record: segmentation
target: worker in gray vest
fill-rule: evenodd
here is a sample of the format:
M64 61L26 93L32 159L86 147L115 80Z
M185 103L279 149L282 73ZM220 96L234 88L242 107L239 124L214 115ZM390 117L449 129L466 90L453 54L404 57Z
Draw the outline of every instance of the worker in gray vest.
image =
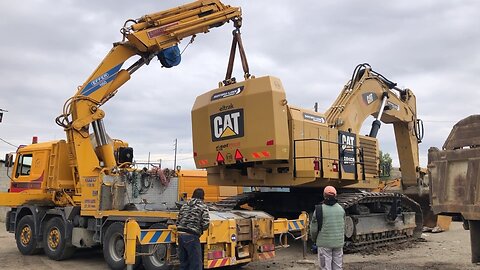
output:
M331 270L343 269L343 254L344 238L345 216L345 211L337 202L336 196L337 192L335 188L331 186L327 186L324 190L324 200L322 204L316 206L310 224L310 238L315 241L318 248L318 256L320 269Z

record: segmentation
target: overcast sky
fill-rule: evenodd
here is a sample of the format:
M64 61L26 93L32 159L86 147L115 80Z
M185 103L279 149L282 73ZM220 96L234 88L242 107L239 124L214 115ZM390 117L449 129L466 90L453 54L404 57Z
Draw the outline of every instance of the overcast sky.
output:
M289 104L312 109L315 101L319 102L320 111L326 111L336 98L357 64L367 62L376 70L401 86L411 88L417 96L418 117L425 121L425 138L420 147L421 166L426 166L428 148L432 146L441 147L451 128L457 121L469 115L480 113L480 15L480 1L422 1L418 0L398 1L237 1L224 3L243 7L242 36L252 74L257 76L272 75L279 77L284 84ZM120 30L125 20L187 3L183 1L124 1L24 0L26 1L0 1L0 26L2 30L0 46L0 109L8 110L0 124L0 138L14 145L29 144L32 136L38 136L40 141L65 138L63 130L53 121L61 112L63 104L89 76L112 46L113 42L121 40ZM162 159L164 167L173 167L174 140L178 139L178 164L185 168L193 168L190 111L196 96L215 88L224 77L231 41L232 23L198 36L195 41L184 53L182 63L175 68L165 69L156 61L137 72L103 108L106 113L105 124L110 136L128 141L135 150L136 159L146 160L150 151L152 161ZM383 124L379 137L381 149L394 157L394 164L398 164L393 129ZM0 140L0 156L16 149ZM242 78L241 70L237 66L236 77ZM184 40L179 46L182 50L189 40Z

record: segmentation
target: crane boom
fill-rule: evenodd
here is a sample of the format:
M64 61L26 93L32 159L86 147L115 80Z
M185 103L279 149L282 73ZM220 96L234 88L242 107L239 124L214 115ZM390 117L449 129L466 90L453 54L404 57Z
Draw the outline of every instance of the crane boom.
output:
M114 43L113 47L94 71L77 91L75 95L66 102L63 112L56 120L66 131L75 184L76 190L80 193L80 177L97 175L102 171L106 174L111 174L117 163L114 154L114 149L106 133L102 119L106 116L104 112L99 107L113 97L121 86L129 80L132 74L144 65L148 65L153 58L158 57L163 66L169 68L179 64L181 55L177 45L183 38L192 37L200 33L206 33L212 28L218 27L229 21L234 21L236 27L241 22L241 8L228 6L216 0L203 0L184 5L168 10L145 15L135 20L127 20L121 30L123 37L122 41ZM128 68L122 68L123 64L134 55L140 58ZM89 126L92 126L95 140L93 144L90 139Z
M207 33L211 28L218 27L231 20L240 20L241 14L240 8L227 6L218 1L210 0L203 0L165 11L145 15L136 20L128 20L121 30L123 34L123 41L115 43L111 50L96 69L79 89L76 94L88 97L102 104L115 93L119 87L129 79L131 74L144 64L148 64L155 56L162 57L162 52L166 49L176 46L183 38L192 36L201 33ZM134 55L141 56L140 60L127 69L120 69L124 62ZM128 27L128 23L134 23Z

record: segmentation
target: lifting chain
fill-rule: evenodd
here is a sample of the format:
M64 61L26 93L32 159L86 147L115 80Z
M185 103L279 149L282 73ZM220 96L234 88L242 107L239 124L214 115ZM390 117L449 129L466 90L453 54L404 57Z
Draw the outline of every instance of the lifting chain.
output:
M241 36L240 28L242 23L241 18L239 18L234 20L234 24L235 28L232 33L233 37L229 60L226 74L225 79L223 82L224 86L236 83L236 79L232 75L237 45L239 50L241 60L244 73L244 79L248 79L252 76L249 72L249 67L242 41Z

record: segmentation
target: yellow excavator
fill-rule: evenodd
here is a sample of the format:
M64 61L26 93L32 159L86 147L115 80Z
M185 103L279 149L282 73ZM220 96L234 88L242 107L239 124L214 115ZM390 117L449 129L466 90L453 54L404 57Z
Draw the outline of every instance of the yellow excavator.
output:
M423 136L423 123L417 118L416 97L410 89L402 89L366 64L359 64L333 105L324 113L297 107L289 104L280 79L272 76L267 76L256 78L246 73L245 80L239 83L228 77L218 88L198 96L192 110L193 149L196 166L208 170L208 184L258 187L262 191L243 194L228 200L224 205L235 208L246 203L254 209L261 209L271 214L288 216L303 210L313 212L314 206L322 201L324 186L333 185L340 190L339 202L347 211L346 228L346 248L356 250L390 243L419 236L422 228L422 213L420 205L410 198L402 194L368 192L379 186L379 146L376 137L382 122L393 124L402 176L401 182L404 192L418 195L425 187L422 171L419 166L418 146ZM362 125L369 116L375 117L370 133L365 136L359 134ZM203 132L208 127L211 132Z

